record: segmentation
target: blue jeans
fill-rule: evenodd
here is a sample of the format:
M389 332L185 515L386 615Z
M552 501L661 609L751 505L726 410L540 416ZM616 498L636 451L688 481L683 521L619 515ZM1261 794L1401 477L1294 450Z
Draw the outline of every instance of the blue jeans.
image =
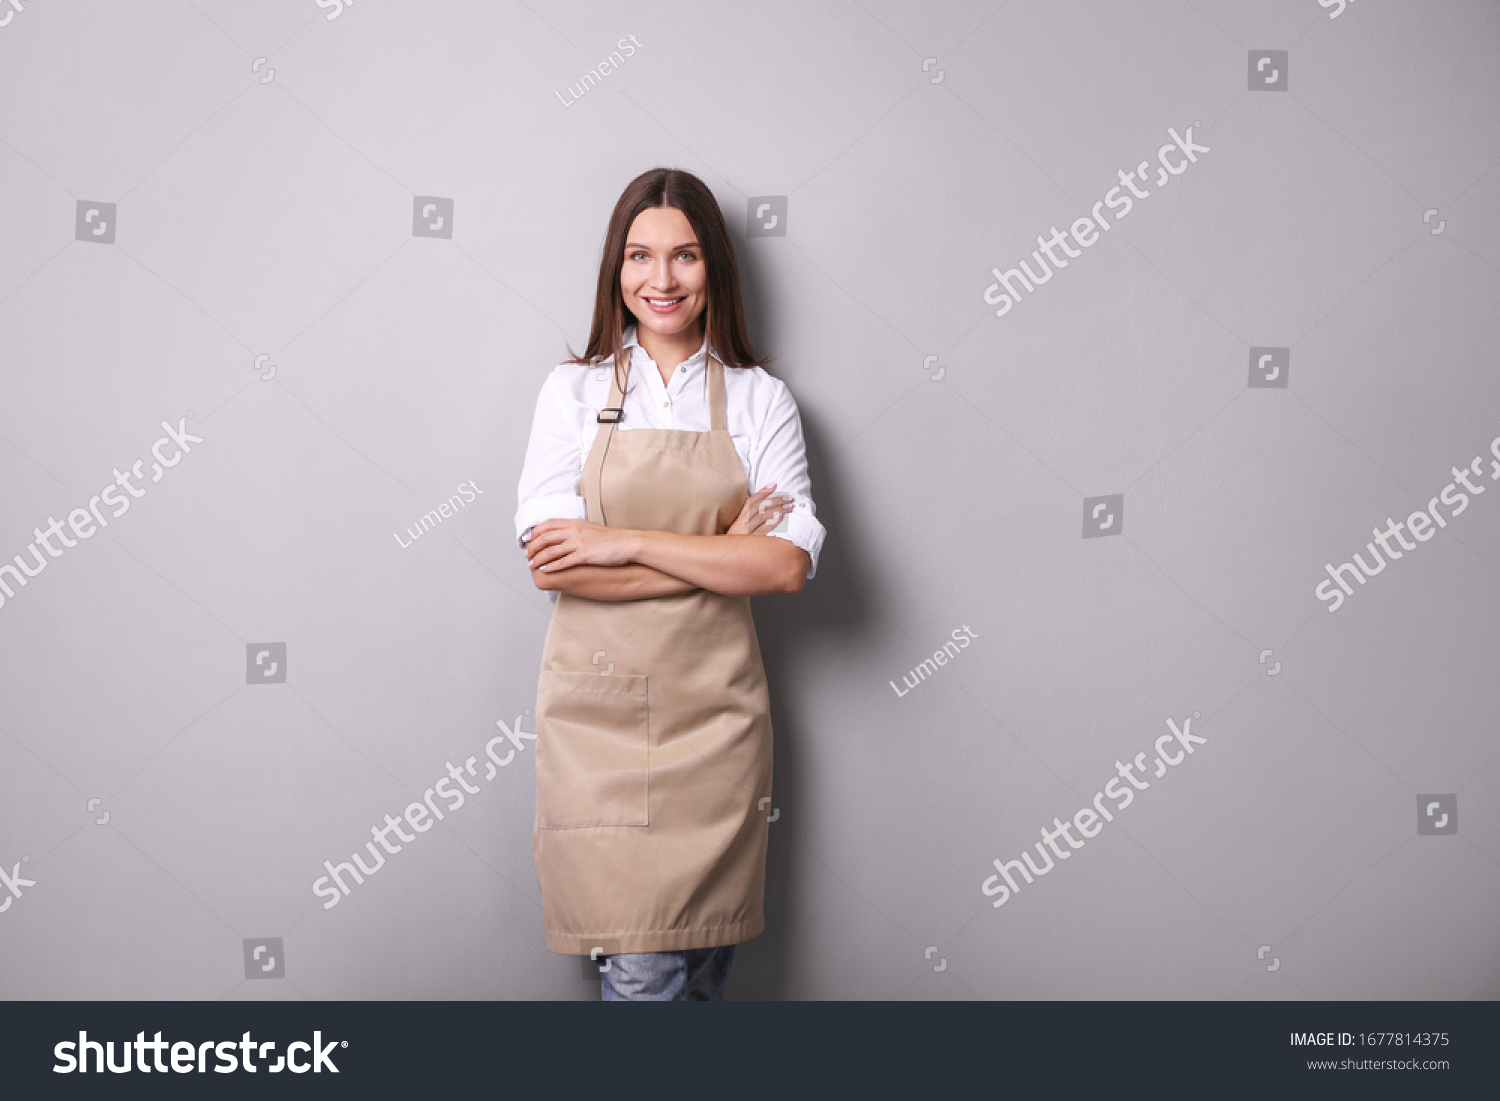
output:
M736 945L687 950L620 954L609 957L609 969L601 972L601 1000L722 1000Z

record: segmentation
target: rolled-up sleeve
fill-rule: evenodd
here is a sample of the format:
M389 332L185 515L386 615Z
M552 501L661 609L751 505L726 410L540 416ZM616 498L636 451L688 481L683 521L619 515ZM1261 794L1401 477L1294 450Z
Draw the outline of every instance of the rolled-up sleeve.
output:
M805 550L809 554L810 562L807 578L815 576L819 553L827 531L815 515L816 507L812 499L800 417L795 401L784 383L774 378L774 393L758 436L751 451L751 486L754 491L773 482L777 485L771 496L791 496L794 508L769 534L789 541Z
M530 528L545 519L587 519L586 502L578 493L578 478L582 463L578 431L558 386L555 369L547 378L537 399L530 438L518 488L518 509L515 515L517 539L525 538Z

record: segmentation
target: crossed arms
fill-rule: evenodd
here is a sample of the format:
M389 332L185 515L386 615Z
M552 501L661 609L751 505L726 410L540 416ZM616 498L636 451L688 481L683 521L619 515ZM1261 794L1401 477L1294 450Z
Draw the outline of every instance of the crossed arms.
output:
M675 532L614 528L576 519L547 519L535 525L525 550L537 589L561 591L594 600L625 601L674 594L701 588L725 595L748 596L799 592L811 563L808 552L784 539L763 537L792 506L782 498L761 506L774 484L749 497L727 534L711 536L684 535Z

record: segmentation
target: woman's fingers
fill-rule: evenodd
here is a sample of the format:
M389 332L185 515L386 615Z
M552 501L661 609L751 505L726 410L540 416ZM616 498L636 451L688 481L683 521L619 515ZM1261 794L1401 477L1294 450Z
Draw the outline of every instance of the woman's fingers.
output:
M745 500L736 519L726 534L755 534L759 531L761 516L761 506L765 497L774 487L774 483L757 491Z
M550 524L550 527L544 527L540 524L533 528L532 538L526 544L527 557L532 557L537 553L550 547L556 546L571 538L575 532L562 521L544 521L543 524Z
M750 496L742 507L742 514L748 518L757 513L763 500L771 489L768 485Z
M772 497L759 507L751 530L751 534L758 534L772 529L778 525L785 514L791 508L790 499L783 496Z
M540 549L553 544L564 536L554 527L544 527L551 521L545 521L533 527L531 537L525 545L528 557Z
M568 554L571 548L564 545L560 541L555 545L542 545L529 555L531 568L535 569L551 565Z
M742 506L737 526L745 534L756 534L761 526L761 503L768 489L763 489L747 498Z
M556 572L573 564L575 555L570 552L560 552L553 557L538 563L534 562L533 567L544 572Z

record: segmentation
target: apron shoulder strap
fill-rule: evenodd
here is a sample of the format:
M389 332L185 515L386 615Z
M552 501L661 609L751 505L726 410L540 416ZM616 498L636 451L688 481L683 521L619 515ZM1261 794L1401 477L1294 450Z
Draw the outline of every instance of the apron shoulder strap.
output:
M588 521L607 526L603 512L599 485L603 462L619 420L623 413L623 398L619 385L618 373L613 368L610 372L610 386L604 409L596 413L596 420L600 427L595 434L590 452L581 471L578 494L585 499ZM624 373L628 381L629 367L628 357Z
M727 432L727 419L724 374L724 367L716 357L709 355L707 361L707 376L711 426L711 432Z

